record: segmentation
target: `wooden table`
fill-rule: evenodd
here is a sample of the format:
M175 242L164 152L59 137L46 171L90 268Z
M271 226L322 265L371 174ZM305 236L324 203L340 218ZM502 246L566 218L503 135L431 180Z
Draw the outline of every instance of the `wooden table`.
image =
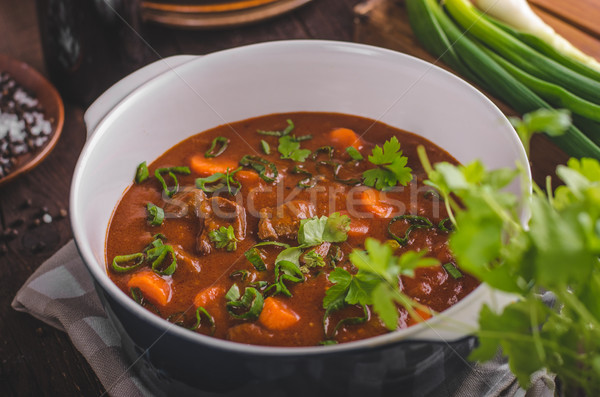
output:
M2 230L11 227L19 231L18 237L4 243L8 251L0 254L0 395L101 395L104 389L83 357L73 347L66 334L46 325L28 315L16 312L10 308L10 303L19 288L38 266L72 237L68 219L58 216L61 209L67 209L70 183L74 166L85 139L85 127L83 121L84 105L67 102L63 135L53 153L34 171L0 188L0 222ZM179 53L202 54L237 46L269 40L311 38L367 42L399 48L421 57L427 57L414 41L405 22L397 26L381 26L376 23L375 14L369 15L373 10L362 6L357 11L364 16L355 18L353 9L359 0L317 0L289 14L251 26L219 31L180 31L158 26L145 26L145 37L161 57ZM0 53L6 53L28 63L41 71L45 71L37 25L34 0L0 0ZM558 31L574 41L590 54L600 57L600 4L595 0L578 0L577 6L562 0L533 0L537 9ZM542 138L537 140L533 147L534 172L538 181L553 170L555 165L566 158L562 152ZM37 227L30 226L39 215L43 208L54 216L54 222ZM393 8L400 21L406 21L402 1ZM400 32L401 36L390 40L389 33Z

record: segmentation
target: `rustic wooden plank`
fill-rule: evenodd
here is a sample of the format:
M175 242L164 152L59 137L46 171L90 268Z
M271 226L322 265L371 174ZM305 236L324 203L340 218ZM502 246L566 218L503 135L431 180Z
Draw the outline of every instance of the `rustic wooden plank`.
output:
M600 60L600 36L595 37L581 30L562 19L545 11L545 9L534 7L533 8L540 18L555 29L555 31L569 41L583 52ZM600 1L598 7L600 11Z
M563 0L529 0L529 2L535 5L558 18L563 20L567 23L576 27L599 39L600 39L600 2L597 0L573 0L569 1Z

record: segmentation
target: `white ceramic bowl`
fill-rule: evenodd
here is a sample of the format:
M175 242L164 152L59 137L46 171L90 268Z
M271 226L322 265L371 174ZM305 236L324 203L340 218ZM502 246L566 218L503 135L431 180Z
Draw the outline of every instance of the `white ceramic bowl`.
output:
M129 184L137 164L143 160L152 161L166 150L187 137L222 124L271 113L302 111L336 112L368 117L423 136L446 150L462 163L480 158L488 168L513 167L518 163L528 170L528 163L521 143L507 120L494 104L474 88L455 76L433 65L404 54L370 46L339 42L317 41L279 41L232 49L200 57L188 57L163 60L131 76L108 91L91 107L86 116L90 136L76 167L71 194L71 219L75 240L85 262L107 303L151 326L189 344L206 346L228 352L280 357L287 355L317 355L324 351L335 354L388 345L405 339L450 341L462 338L471 332L483 302L498 303L486 286L481 286L449 310L425 323L374 338L335 346L299 348L275 348L243 345L207 337L176 327L143 309L116 287L107 275L104 259L106 230L114 207Z

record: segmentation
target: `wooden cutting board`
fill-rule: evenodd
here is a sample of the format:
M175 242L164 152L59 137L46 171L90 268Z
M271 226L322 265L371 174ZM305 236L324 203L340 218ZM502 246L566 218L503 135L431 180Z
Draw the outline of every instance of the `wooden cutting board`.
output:
M404 0L368 0L354 6L355 17L354 40L362 43L380 46L409 54L428 61L454 73L451 69L425 51L418 42L410 26ZM600 60L600 0L578 0L574 2L562 0L529 0L536 13L559 33L585 52ZM554 175L554 170L558 164L565 163L568 156L544 136L539 135L534 137L531 147L531 160L534 179L538 185L544 186L545 175ZM510 107L490 95L486 95L507 115L518 115Z

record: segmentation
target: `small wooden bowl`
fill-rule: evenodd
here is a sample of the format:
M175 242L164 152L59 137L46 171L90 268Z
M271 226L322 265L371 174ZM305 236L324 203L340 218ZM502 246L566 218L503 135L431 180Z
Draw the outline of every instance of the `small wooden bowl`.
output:
M64 107L63 102L57 90L49 81L33 68L25 63L12 58L4 54L0 54L0 72L7 72L22 86L36 96L45 113L45 118L50 121L52 127L52 131L45 145L29 153L24 154L17 157L17 162L12 170L4 177L0 179L0 186L31 170L45 159L55 146L61 134L64 122Z

